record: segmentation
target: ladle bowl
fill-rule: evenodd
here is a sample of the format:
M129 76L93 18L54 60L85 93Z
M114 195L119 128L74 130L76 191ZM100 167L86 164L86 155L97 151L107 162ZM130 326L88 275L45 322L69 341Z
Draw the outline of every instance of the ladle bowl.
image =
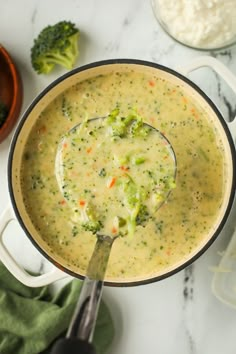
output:
M131 114L127 117L118 116L111 118L115 121L109 123L111 116L89 119L75 126L63 135L58 145L55 163L55 173L59 188L65 201L74 212L74 218L79 223L94 222L95 218L101 234L112 237L126 232L131 233L131 222L135 224L142 206L147 210L146 214L154 217L153 211L157 211L167 200L171 190L175 187L176 169L176 156L170 141L157 129L141 120L136 118L135 114ZM108 213L110 220L105 220ZM120 228L119 219L123 224ZM100 227L105 222L106 227ZM136 232L133 227L132 234ZM135 200L130 202L131 197ZM128 230L125 230L127 224Z

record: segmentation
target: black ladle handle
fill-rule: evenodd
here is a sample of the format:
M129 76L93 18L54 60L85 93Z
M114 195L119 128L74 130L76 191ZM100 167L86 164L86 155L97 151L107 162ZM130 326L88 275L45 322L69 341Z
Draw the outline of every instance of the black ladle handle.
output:
M54 346L52 351L51 354L96 354L96 352L93 345L92 344L87 342L88 341L83 341L79 339L75 338L63 338L59 340L58 340Z
M52 354L96 354L95 350L91 343L93 338L93 334L102 293L103 286L103 282L110 253L114 239L107 236L97 235L97 240L93 254L90 260L77 305L69 327L67 333L66 338L58 340L55 344L51 353Z
M97 235L97 241L92 256L90 260L77 305L67 333L67 338L73 338L75 337L88 342L92 342L93 335L103 287L103 281L105 274L109 257L114 239L107 236Z

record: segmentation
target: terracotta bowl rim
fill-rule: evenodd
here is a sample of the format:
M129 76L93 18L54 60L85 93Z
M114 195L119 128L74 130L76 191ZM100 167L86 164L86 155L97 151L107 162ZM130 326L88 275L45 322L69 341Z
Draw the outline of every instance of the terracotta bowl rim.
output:
M13 85L11 105L6 119L2 126L0 128L0 143L8 136L16 122L19 117L22 105L23 97L23 91L22 80L16 65L13 60L11 56L4 46L0 45L0 56L4 59L7 66L8 66L9 70L12 80Z

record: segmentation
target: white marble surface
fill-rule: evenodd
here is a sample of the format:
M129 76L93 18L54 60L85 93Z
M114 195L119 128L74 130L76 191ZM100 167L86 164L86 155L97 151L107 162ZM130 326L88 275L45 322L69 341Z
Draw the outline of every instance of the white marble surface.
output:
M116 337L108 354L160 354L236 354L235 330L236 326L236 310L229 308L213 296L211 289L212 274L210 267L218 264L220 258L218 252L224 250L229 240L232 229L228 227L220 236L205 254L187 269L161 282L132 288L105 288L104 297L111 309L116 327ZM187 48L176 43L164 33L156 21L149 0L69 0L65 1L59 0L38 1L34 0L0 0L0 42L7 48L14 58L22 75L24 87L24 98L23 111L40 91L65 71L61 69L46 77L37 76L32 70L30 62L30 49L34 38L43 27L66 18L76 23L81 30L80 49L81 54L77 64L81 65L98 60L112 58L137 58L153 61L174 68L204 53ZM235 94L209 69L201 69L191 77L214 101L222 111L228 121L236 115ZM50 266L33 247L18 226L17 222L12 222L7 231L7 244L21 264L33 270L44 270ZM10 137L0 145L0 213L4 210L9 200L7 188L7 161ZM230 49L205 54L216 57L225 64L236 74L236 45ZM235 220L233 214L231 220Z

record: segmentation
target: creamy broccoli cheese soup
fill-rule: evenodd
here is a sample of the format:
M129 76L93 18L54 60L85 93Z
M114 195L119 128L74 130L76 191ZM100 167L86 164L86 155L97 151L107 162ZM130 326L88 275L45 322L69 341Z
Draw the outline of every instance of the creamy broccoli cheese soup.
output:
M130 71L122 72L114 72L96 76L78 83L59 95L41 113L30 132L25 147L21 167L21 190L28 213L34 226L51 249L51 253L63 259L64 265L71 270L84 275L96 241L96 237L90 227L86 227L76 213L80 215L89 200L92 219L105 210L113 210L113 205L106 205L103 210L102 193L111 193L120 189L120 183L126 184L125 179L129 178L129 168L133 166L143 168L145 146L149 147L147 137L139 137L140 150L136 146L130 155L131 146L125 146L125 140L117 139L117 150L111 152L112 165L115 170L107 171L106 166L109 156L93 156L93 147L80 141L80 150L77 159L68 155L67 163L71 163L71 175L60 175L55 165L58 149L66 133L86 119L97 117L106 117L115 107L119 107L120 116L127 117L133 108L142 117L143 121L158 129L171 143L176 155L177 165L176 186L162 206L153 211L152 217L145 222L137 223L132 237L127 237L126 233L114 241L110 257L106 276L106 280L136 280L155 275L169 269L189 257L208 234L217 218L222 204L224 189L224 155L222 143L215 130L206 110L187 94L185 89L163 78L146 73ZM127 222L127 215L122 215L121 200L118 198L118 219L112 221L109 227L115 234L117 225L122 228L123 221ZM152 162L145 171L161 168L157 161L159 157L158 152L152 151ZM97 182L108 188L101 193L97 185L94 187L89 175L93 172ZM76 187L75 180L80 187L79 195L75 195L73 207L70 201L74 194L69 195ZM149 181L151 174L143 172L143 185ZM81 155L79 169L74 170L74 164L78 159ZM68 189L66 179L71 177L73 182ZM61 179L61 186L58 182L58 173ZM68 147L65 140L64 152ZM128 202L123 195L124 204ZM96 199L99 207L96 211ZM135 173L130 177L134 179Z

